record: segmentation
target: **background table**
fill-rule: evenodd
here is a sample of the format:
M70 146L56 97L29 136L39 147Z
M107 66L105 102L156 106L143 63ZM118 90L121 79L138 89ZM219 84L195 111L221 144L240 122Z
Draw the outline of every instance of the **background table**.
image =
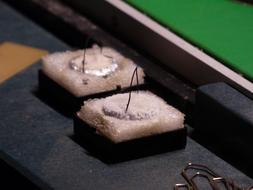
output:
M2 159L38 186L47 189L155 189L171 189L175 183L184 182L180 174L181 170L185 167L188 162L199 163L205 164L216 170L220 174L231 177L241 184L248 185L253 182L252 180L237 170L214 155L197 143L189 138L188 139L187 149L113 164L106 163L90 154L81 146L73 140L72 119L61 114L44 102L39 96L37 92L37 73L41 64L37 63L4 83L0 87L0 158ZM19 14L0 1L0 27L5 29L0 31L0 41L12 41L36 47L45 49L51 52L65 50L70 48L53 36Z

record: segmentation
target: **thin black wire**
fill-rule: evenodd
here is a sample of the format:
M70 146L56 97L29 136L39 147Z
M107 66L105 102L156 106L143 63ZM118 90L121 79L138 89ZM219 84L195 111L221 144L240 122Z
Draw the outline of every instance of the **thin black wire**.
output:
M136 67L136 72L135 73L136 75L137 87L139 87L139 79L137 69L138 71L138 67Z
M85 70L85 66L86 52L87 47L89 42L91 38L91 36L89 36L85 41L84 51L82 65L82 71L84 74Z
M137 66L134 70L134 72L133 72L130 84L130 89L132 87L132 83L133 83L134 76L136 76L137 86L139 86L138 71L137 72L138 68ZM126 107L125 112L127 112L131 99L131 96L132 90L130 90L128 100Z

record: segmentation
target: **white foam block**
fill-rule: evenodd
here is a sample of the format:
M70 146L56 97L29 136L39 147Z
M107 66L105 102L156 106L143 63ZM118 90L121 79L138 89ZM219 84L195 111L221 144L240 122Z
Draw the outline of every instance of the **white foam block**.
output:
M73 51L59 52L48 55L42 58L42 70L46 75L68 91L77 97L80 97L116 89L116 87L120 85L123 88L129 87L132 75L137 65L131 60L125 57L118 52L111 48L105 47L101 48L95 45L92 48L86 49L85 56L85 64L84 66L85 72L83 72L83 66L82 62L84 57L84 50ZM144 84L144 73L142 68L138 67L139 84ZM137 85L136 79L133 82L133 86Z
M163 133L179 129L184 127L184 114L179 111L175 108L169 105L163 100L149 91L141 91L137 92L132 92L130 104L126 112L126 106L128 101L129 93L119 94L104 98L85 101L77 115L80 119L84 121L92 127L96 129L97 133L107 138L116 143L129 140Z

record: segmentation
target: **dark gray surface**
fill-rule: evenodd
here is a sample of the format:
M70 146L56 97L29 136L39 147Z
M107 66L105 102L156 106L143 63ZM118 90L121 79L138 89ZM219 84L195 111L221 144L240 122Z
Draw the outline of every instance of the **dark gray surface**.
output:
M248 130L253 130L253 100L241 93L239 91L224 83L214 83L199 87L196 94L196 102L198 113L204 120L208 120L208 115L212 115L212 122L210 119L209 128L222 128L226 129L230 128L238 128ZM213 127L211 126L215 123L220 124ZM224 127L221 126L224 125Z
M37 87L37 70L41 65L37 64L17 75L0 86L0 158L3 159L31 180L42 188L53 189L144 189L171 189L175 183L183 182L180 173L184 166L189 162L202 163L206 164L221 174L233 178L238 182L245 185L252 183L253 181L190 139L188 139L188 144L185 150L178 151L109 165L94 157L88 154L86 150L73 141L70 137L73 133L71 120L58 113L38 98L34 93ZM5 30L0 30L0 41L8 40L44 48L52 51L66 49L68 47L53 37L30 22L24 19L0 2L0 28L5 28Z
M0 0L0 43L4 41L13 41L17 43L21 43L27 45L32 45L30 46L41 48L49 50L47 51L63 50L67 48L67 45L57 39L49 33L45 31L32 22L27 20L25 17L12 10L8 7ZM53 43L50 42L52 41Z
M248 161L253 159L253 152L251 151L252 147L253 119L253 101L249 98L230 86L224 83L214 83L199 87L196 93L196 103L195 108L196 112L195 123L195 139L206 147L207 147L230 163L232 164L252 177L253 175L253 163Z

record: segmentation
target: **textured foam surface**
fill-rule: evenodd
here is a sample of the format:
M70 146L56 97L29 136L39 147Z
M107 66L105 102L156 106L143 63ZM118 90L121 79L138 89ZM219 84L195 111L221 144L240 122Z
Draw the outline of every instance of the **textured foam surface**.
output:
M98 133L108 138L112 141L116 143L120 142L153 135L164 133L178 129L183 128L184 120L184 114L183 114L175 108L169 105L163 100L152 93L147 91L141 91L137 92L133 92L131 95L131 99L127 112L126 107L128 101L129 93L119 94L108 97L101 99L89 100L85 102L78 114L79 117L96 129Z
M86 50L85 67L85 73L83 73L82 59L84 54L84 50L74 51L60 52L56 53L46 56L42 59L43 63L42 69L49 77L67 90L76 97L80 97L98 93L113 90L120 86L123 88L129 87L132 75L137 65L131 60L126 58L116 51L111 48L105 47L101 49L95 46ZM97 69L105 68L112 65L112 61L116 63L117 67L114 72L111 72L111 74L103 76L98 76L94 75L94 71L98 74L101 72ZM144 84L144 74L143 70L139 66L138 72L139 80L139 84ZM137 85L137 81L135 79L132 85ZM87 70L90 73L86 73Z
M253 47L253 21L252 23L253 15L253 7L249 5L234 1L226 0L191 0L187 1L181 0L161 0L157 1L135 0L125 0L156 20L199 47L205 51L223 61L227 65L253 81L253 55L252 51Z

